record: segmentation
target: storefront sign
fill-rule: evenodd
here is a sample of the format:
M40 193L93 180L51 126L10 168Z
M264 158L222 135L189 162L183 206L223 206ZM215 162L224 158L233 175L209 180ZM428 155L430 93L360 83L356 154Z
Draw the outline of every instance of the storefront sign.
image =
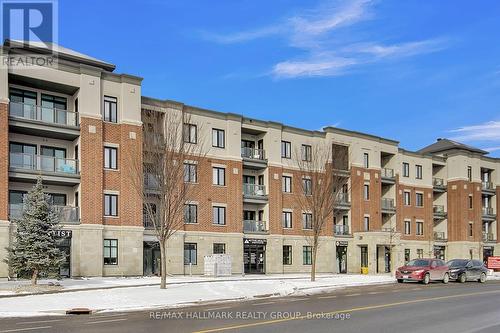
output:
M57 230L50 232L53 233L54 237L59 238L72 238L72 231L70 230Z
M348 242L346 241L336 241L336 246L348 246Z
M249 239L245 238L244 240L244 244L247 245L265 245L267 244L267 240L265 239Z
M496 256L490 256L492 257L488 257L487 266L490 269L500 269L500 257Z

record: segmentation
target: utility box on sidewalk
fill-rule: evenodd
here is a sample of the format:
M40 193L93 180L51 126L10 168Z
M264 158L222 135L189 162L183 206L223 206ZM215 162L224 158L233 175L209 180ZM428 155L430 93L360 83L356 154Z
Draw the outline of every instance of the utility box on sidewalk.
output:
M208 255L204 257L204 276L212 276L216 277L221 276L232 276L232 259L230 255L226 254L214 254L212 255Z

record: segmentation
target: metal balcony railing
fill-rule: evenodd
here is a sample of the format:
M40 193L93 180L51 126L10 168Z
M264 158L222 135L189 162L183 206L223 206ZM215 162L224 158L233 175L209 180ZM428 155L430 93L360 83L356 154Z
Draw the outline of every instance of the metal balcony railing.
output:
M483 241L487 242L490 241L495 241L495 238L493 233L485 232L483 232L483 238L482 236Z
M349 230L349 226L347 225L334 225L334 234L337 235L350 235Z
M446 214L445 210L444 205L434 205L433 208L433 213L438 215L442 215Z
M244 232L267 232L266 222L265 221L245 220L243 222L243 226Z
M386 168L382 168L381 173L381 177L384 178L388 178L392 179L395 178L395 174L394 169Z
M494 215L493 208L494 207L482 207L482 215L488 215L492 216Z
M72 174L74 175L79 174L79 161L74 159L62 158L41 155L37 155L24 153L14 153L10 152L10 168L49 172L63 174Z
M433 186L436 187L444 188L446 186L443 179L441 178L433 178Z
M381 201L381 208L387 210L395 210L395 208L394 199L386 198L382 198Z
M265 160L265 152L263 149L259 149L246 147L242 147L241 150L241 156L244 158L259 160Z
M434 240L445 240L447 239L446 236L445 232L434 232Z
M148 214L143 214L143 225L145 229L154 229L154 224L152 220L146 215Z
M266 197L266 189L265 185L252 184L244 183L243 186L243 195L248 196Z
M149 174L148 173L144 174L144 188L151 190L155 190L159 189L159 184L156 178L153 174Z
M349 195L348 193L340 193L338 194L337 203L340 205L348 205L350 204Z
M9 113L11 117L43 122L44 123L75 127L79 126L79 120L78 113L62 109L45 107L41 106L16 102L10 102Z
M492 191L495 190L494 184L492 182L484 181L482 183L482 190Z
M80 223L80 212L79 207L67 206L58 206L56 205L52 207L54 211L58 216L61 223ZM24 209L24 204L9 204L9 215L11 219L21 219Z

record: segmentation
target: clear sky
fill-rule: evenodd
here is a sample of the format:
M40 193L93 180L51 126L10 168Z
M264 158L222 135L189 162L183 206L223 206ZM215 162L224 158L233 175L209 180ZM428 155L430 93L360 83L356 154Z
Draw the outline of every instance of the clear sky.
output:
M415 150L434 142L437 137L448 137L491 151L491 155L500 157L500 1L488 0L374 0L331 1L327 0L164 0L59 0L59 44L115 64L118 71L143 77L143 95L163 99L173 99L190 105L262 119L282 122L289 125L315 130L328 125L374 134L398 140L403 148Z

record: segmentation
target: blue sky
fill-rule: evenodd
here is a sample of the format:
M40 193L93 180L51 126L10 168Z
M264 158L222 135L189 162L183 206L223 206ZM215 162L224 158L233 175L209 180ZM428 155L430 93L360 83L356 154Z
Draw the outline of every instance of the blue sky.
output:
M311 129L331 125L399 140L403 148L415 150L434 142L437 137L453 138L491 151L492 157L500 155L500 2L489 0L468 1L450 0L423 1L419 0L353 0L349 1L327 0L304 1L300 0L220 0L216 1L158 0L126 1L122 0L59 0L59 44L116 64L117 71L143 76L143 95L164 99L172 99L193 105L225 112L239 113L251 117L282 122L289 125Z

